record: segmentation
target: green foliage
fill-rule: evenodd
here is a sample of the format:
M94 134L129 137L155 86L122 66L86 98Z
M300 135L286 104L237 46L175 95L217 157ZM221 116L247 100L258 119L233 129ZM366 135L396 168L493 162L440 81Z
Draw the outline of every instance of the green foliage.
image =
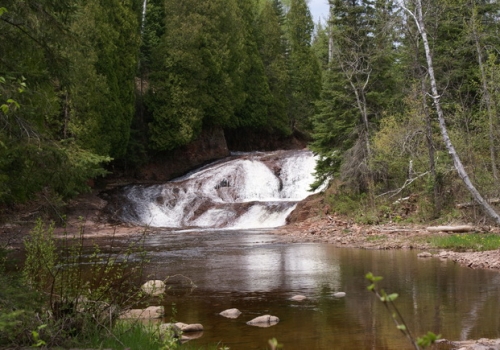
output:
M273 1L265 0L257 20L259 29L256 36L260 54L271 95L271 100L268 107L269 122L270 126L287 134L291 132L290 127L290 123L287 112L287 101L289 90L289 83L290 79L287 60L287 44L283 27L284 19L283 9L279 0Z
M396 21L396 17L392 2L351 1L331 1L331 16L328 29L328 39L323 32L319 32L317 38L317 49L322 58L322 64L325 68L321 97L317 105L318 110L313 119L313 141L310 148L321 157L315 173L319 183L334 177L341 177L352 190L365 191L373 187L373 181L380 181L371 169L372 161L371 138L378 123L400 95L396 89L399 71L395 65L396 53L393 46L396 36L394 27L390 25Z
M456 251L463 251L470 250L479 251L496 250L500 248L500 236L495 234L488 234L468 233L466 234L457 234L442 236L434 236L429 238L427 241L437 248L450 249Z
M33 293L41 296L37 298L37 307L49 311L36 318L31 316L37 310L31 303L27 303L18 310L14 309L5 316L0 319L0 325L7 330L7 337L0 340L8 345L16 344L20 345L28 343L34 346L53 346L80 343L85 344L94 337L100 337L113 327L120 310L138 302L144 297L136 286L142 279L142 268L147 259L141 245L142 239L131 243L117 254L115 249L112 253L104 253L96 245L89 254L84 238L83 227L74 237L65 233L63 239L56 244L53 224L47 226L40 219L25 241L26 258L22 273L24 283L13 286L13 290L19 293L20 288L26 288L26 292L20 293L21 296ZM32 317L31 321L19 328L20 322L28 316ZM0 293L0 303L5 303Z
M276 338L273 338L268 341L271 350L274 350L283 348L283 344L280 344Z
M289 8L286 14L286 37L288 41L289 48L288 59L290 83L289 90L288 113L292 127L309 131L312 129L310 118L316 113L315 102L320 97L321 85L321 72L319 64L311 47L314 24L307 4L305 0L291 0Z
M239 29L245 27L239 16L239 10L235 1L216 1L209 2L190 1L182 4L176 1L169 1L165 3L167 15L165 33L152 56L154 72L149 75L151 85L147 99L147 105L153 119L150 125L152 148L159 150L169 150L188 143L200 134L203 125L227 126L234 122L234 113L245 101L243 87L244 57L244 33Z
M23 270L23 277L25 281L33 290L43 291L55 282L56 275L55 271L56 259L56 248L54 238L54 225L52 224L46 227L42 220L38 219L34 228L30 231L30 235L24 240L24 245L26 253L26 258Z
M112 330L113 337L107 337L103 338L101 334L97 334L88 341L88 346L99 348L106 348L117 349L125 347L132 349L156 350L160 349L167 350L173 350L181 348L178 340L174 338L174 334L170 331L161 330L159 324L138 322L139 321L118 321Z
M133 95L136 61L134 52L123 53L118 50L133 50L133 43L137 38L131 16L130 3L112 7L108 12L117 14L127 22L113 23L107 18L101 20L97 17L107 11L95 6L94 1L82 4L69 0L56 2L33 3L9 0L0 22L0 38L3 50L0 71L0 204L10 204L31 200L43 191L53 194L54 198L69 198L88 189L87 181L92 178L106 174L101 165L111 160L110 156L122 156L127 145L129 126L134 106ZM103 70L104 46L106 39L115 51L107 53L117 58L108 71ZM98 26L105 22L109 27L116 23L115 32ZM100 30L98 38L94 29Z

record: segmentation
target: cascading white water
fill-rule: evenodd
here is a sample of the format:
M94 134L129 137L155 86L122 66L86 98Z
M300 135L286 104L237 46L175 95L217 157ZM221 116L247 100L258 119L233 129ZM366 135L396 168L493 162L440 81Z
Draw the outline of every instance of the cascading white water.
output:
M125 195L128 202L120 218L124 221L156 227L185 228L270 228L284 225L286 218L295 207L296 203L311 194L309 188L314 179L313 173L316 162L311 151L301 151L281 151L266 153L243 154L224 161L214 163L186 176L162 185L142 186L134 186L127 189Z

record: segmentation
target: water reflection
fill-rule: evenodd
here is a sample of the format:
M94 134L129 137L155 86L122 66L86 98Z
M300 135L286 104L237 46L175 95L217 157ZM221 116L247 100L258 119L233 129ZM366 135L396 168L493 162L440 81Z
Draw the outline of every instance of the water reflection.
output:
M202 338L192 341L199 345L222 342L232 349L266 349L268 339L275 337L288 349L406 349L410 347L406 340L396 329L383 305L365 288L368 284L364 277L368 271L385 277L380 286L388 292L399 292L397 304L414 334L418 336L430 331L442 334L444 338L456 340L500 337L500 274L490 271L466 269L446 260L432 259L418 259L415 251L371 251L355 249L342 249L320 244L291 244L280 242L278 237L255 231L240 231L167 232L149 237L146 245L152 255L149 272L157 278L181 274L192 279L197 289L186 288L184 293L168 293L164 304L169 311L175 302L175 312L168 312L166 322L172 317L185 323L201 323L206 327ZM249 327L244 323L261 314L273 314L280 318L280 323L270 328ZM219 312L235 307L244 313L237 319L231 320L218 316ZM290 297L297 294L304 294L309 298L302 302L291 301ZM334 292L346 291L346 298L334 298Z

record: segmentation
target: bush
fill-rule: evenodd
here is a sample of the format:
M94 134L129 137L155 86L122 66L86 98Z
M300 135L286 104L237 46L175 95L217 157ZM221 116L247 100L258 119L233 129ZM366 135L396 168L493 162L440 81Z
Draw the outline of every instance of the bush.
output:
M71 237L67 234L60 240L55 240L53 224L46 225L40 219L25 241L26 258L22 273L0 274L0 347L45 346L49 347L85 344L94 337L107 338L112 336L116 320L120 310L138 302L144 297L137 286L143 278L143 267L147 260L142 245L144 235L136 242L131 243L117 252L117 247L110 248L111 253L104 253L95 245L87 255L88 249L85 245L83 227L77 235Z

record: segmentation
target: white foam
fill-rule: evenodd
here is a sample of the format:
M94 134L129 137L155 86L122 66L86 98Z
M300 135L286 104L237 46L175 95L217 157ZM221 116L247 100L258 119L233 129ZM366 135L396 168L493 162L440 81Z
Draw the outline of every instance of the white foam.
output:
M310 195L309 189L314 179L313 173L316 161L310 151L282 151L274 153L245 154L226 162L218 162L208 166L181 179L162 185L145 187L136 186L128 190L127 195L132 209L124 215L123 220L156 227L184 228L193 226L205 228L266 228L282 226L286 223L286 218L294 208L295 203Z

